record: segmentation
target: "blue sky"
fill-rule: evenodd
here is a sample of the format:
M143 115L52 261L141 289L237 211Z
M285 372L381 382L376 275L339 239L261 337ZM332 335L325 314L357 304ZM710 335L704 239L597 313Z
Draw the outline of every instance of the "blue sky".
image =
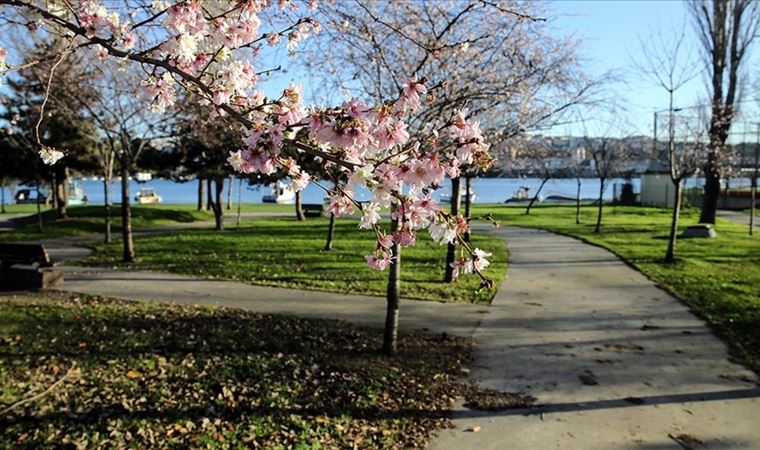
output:
M576 1L560 0L549 3L549 7L557 16L552 25L563 35L572 34L582 39L580 54L588 61L588 70L593 74L600 74L611 69L619 69L625 77L623 83L613 87L614 96L629 110L628 116L631 128L639 133L648 135L652 133L653 112L667 108L667 92L638 75L632 66L632 58L640 53L639 35L646 41L651 34L661 28L674 28L679 31L685 26L687 40L699 58L701 52L685 3L679 0L635 1ZM702 102L709 98L704 76L698 76L676 93L676 107L691 106ZM757 65L755 57L745 67L749 75Z

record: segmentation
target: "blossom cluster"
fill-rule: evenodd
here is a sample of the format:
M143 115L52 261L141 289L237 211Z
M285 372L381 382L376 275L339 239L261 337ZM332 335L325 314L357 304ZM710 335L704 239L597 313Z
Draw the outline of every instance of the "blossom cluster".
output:
M180 85L198 94L219 114L230 115L244 127L241 148L230 152L228 162L236 171L246 174L260 173L268 175L280 171L288 177L295 192L304 189L313 178L292 158L293 152L307 152L335 173L336 190L330 192L329 211L339 217L361 212L360 227L373 230L376 237L374 250L365 258L369 267L382 270L392 262L392 245L414 246L419 230L427 230L435 241L441 244L458 243L470 227L465 217L448 215L429 193L438 187L446 176L457 177L463 164L488 167L492 161L478 122L469 118L466 110L459 111L440 126L433 127L426 138L412 141L406 119L420 107L432 88L426 79L413 76L404 83L397 98L375 105L368 105L357 99L351 99L334 108L306 108L302 103L301 85L291 84L277 99L270 99L256 89L259 79L254 63L264 43L274 47L284 36L289 51L311 34L319 32L320 22L307 17L280 31L262 30L262 10L273 6L270 0L254 0L207 5L198 0L191 0L169 5L161 1L154 1L155 17L166 38L139 55L154 58L154 69L143 85L154 112L163 112L175 103ZM139 29L108 10L100 0L81 0L77 20L87 38L94 39L100 57L117 54L130 59ZM470 255L456 263L455 273L478 273L488 265L487 253L462 246ZM387 234L378 226L386 211L398 225ZM43 148L39 153L46 163L53 163L64 154ZM368 203L356 202L354 192L364 187L373 193ZM280 8L296 8L296 3L283 0L278 3ZM339 178L349 180L343 184L338 183Z

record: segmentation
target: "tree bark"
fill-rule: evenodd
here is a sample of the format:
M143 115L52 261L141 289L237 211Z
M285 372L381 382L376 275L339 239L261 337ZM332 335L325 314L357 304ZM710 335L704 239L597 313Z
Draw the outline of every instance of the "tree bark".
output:
M716 219L717 206L720 195L720 176L716 169L717 161L717 156L711 151L708 157L708 162L704 169L705 182L701 213L700 216L700 223L707 223L714 224Z
M54 168L56 172L55 177L55 194L57 210L57 215L59 219L67 218L68 182L69 182L68 175L68 167L62 166Z
M295 208L296 218L299 222L305 220L305 216L302 207L301 192L299 191L295 193Z
M214 181L215 186L214 199L211 205L215 218L215 230L220 231L224 230L224 210L222 205L222 201L224 186L224 178L218 176Z
M40 182L39 180L36 184L36 207L38 223L38 228L39 232L43 232L43 220L41 208L40 203L41 200L40 195Z
M0 185L0 212L4 214L6 213L5 202L5 189L3 185Z
M335 217L334 213L331 213L329 222L327 238L326 244L324 248L325 251L329 251L332 249L334 236L335 222Z
M576 178L577 185L576 200L576 214L575 216L576 220L576 224L580 224L580 215L581 193L581 180L580 178Z
M213 196L214 198L213 189L213 178L210 177L206 179L206 199L207 209L214 211L213 210L213 206L212 206L214 201Z
M544 177L538 189L536 193L527 206L525 214L529 215L532 207L535 202L539 197L540 193L545 185L551 177Z
M108 244L112 241L111 232L111 220L110 209L109 184L110 180L105 176L103 180L104 200L104 243Z
M386 297L387 305L384 332L383 346L382 350L384 354L391 356L395 355L397 350L397 342L400 300L400 245L394 244L391 248L391 252L393 259L390 265L387 287L387 293ZM398 227L398 221L393 220L391 224L391 230L396 231Z
M232 206L233 187L235 178L234 175L230 175L229 178L229 187L227 193L226 211L227 210L231 210Z
M205 186L205 181L203 177L198 177L198 190L197 211L206 211L207 209L206 201Z
M130 174L129 169L131 162L129 157L125 151L121 159L121 206L122 224L123 262L134 262L135 256L132 229L129 180Z
M471 195L471 185L472 177L466 174L465 179L465 194L464 211L464 215L468 221L470 220L471 202L472 202ZM465 242L470 242L470 232L468 231L464 234L463 238Z
M604 178L600 178L600 188L598 200L598 213L597 220L595 228L595 233L599 233L601 230L601 226L603 210L603 196L605 180Z
M455 243L449 243L447 247L446 262L445 269L444 282L453 282L455 278L452 263L454 263L456 256L456 247ZM451 179L451 185L452 189L451 194L451 206L450 211L452 216L456 216L459 214L460 204L460 178L456 177Z
M675 258L675 251L677 235L678 223L680 213L681 201L681 179L673 180L674 188L674 202L668 246L665 258L665 261L672 262Z
M238 192L237 209L236 222L236 226L240 226L241 220L242 198L242 184L243 180L244 179L240 178L238 184Z

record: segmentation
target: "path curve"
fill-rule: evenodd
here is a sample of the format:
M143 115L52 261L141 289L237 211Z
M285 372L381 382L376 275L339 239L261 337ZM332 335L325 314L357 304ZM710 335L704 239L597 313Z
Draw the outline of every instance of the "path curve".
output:
M683 448L760 449L760 390L756 374L730 361L726 346L681 303L607 251L575 239L543 231L508 227L495 231L509 243L510 259L508 278L502 283L491 307L411 301L401 302L401 328L427 328L433 331L475 336L478 347L470 378L486 388L527 393L538 398L538 406L531 409L484 413L457 406L454 429L443 432L430 443L433 450L500 449L678 449ZM63 290L132 299L231 306L266 313L287 313L310 317L338 318L381 327L385 309L383 298L252 286L235 282L200 280L178 275L63 266L66 279Z
M529 410L480 413L458 406L454 422L457 428L441 433L429 448L434 450L491 449L679 449L683 448L760 449L760 390L755 373L729 361L726 345L712 334L706 325L677 300L608 251L574 239L539 230L506 228L497 232L509 242L510 261L508 278L503 282L487 315L474 335L479 345L471 378L487 388L532 394L540 405ZM683 446L675 441L693 439L691 446Z

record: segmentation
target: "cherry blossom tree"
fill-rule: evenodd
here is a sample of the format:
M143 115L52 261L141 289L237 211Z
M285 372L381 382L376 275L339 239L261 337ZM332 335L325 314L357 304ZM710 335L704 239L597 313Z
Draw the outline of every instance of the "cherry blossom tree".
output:
M443 243L457 242L465 252L458 273L476 273L486 287L494 285L481 271L488 263L485 252L472 248L461 239L468 222L442 210L430 196L430 189L439 184L446 174L456 173L463 162L487 165L491 159L478 122L472 122L462 105L448 114L422 117L416 114L425 98L444 88L446 73L429 73L441 79L434 80L412 73L397 82L398 92L369 104L355 98L335 107L303 108L301 86L295 83L274 99L256 89L259 77L268 70L258 57L265 46L277 46L283 40L291 51L304 39L320 30L320 23L305 12L294 20L283 24L281 11L304 11L297 2L281 1L276 5L266 1L216 2L183 1L175 4L131 2L113 5L94 0L81 0L78 4L24 0L1 0L0 23L3 27L22 26L40 33L65 39L67 44L54 61L59 62L70 52L91 52L95 65L99 59L113 58L135 63L147 73L142 88L153 112L162 113L175 104L180 87L196 96L215 114L226 116L236 123L244 137L239 151L231 151L228 161L237 172L270 174L279 169L288 173L294 190L299 191L314 179L292 159L281 155L286 145L336 165L347 174L348 184L330 191L330 211L339 217L361 210L360 227L371 230L375 237L374 247L365 258L369 266L383 271L393 260L395 247L414 244L415 232L427 229L435 241ZM390 354L395 353L399 306L389 301L384 350ZM52 164L66 155L62 150L37 142L41 159ZM407 120L426 121L428 132L412 140L407 129ZM372 191L372 201L363 206L353 198L359 185ZM384 211L390 210L395 225L389 233L378 224Z

